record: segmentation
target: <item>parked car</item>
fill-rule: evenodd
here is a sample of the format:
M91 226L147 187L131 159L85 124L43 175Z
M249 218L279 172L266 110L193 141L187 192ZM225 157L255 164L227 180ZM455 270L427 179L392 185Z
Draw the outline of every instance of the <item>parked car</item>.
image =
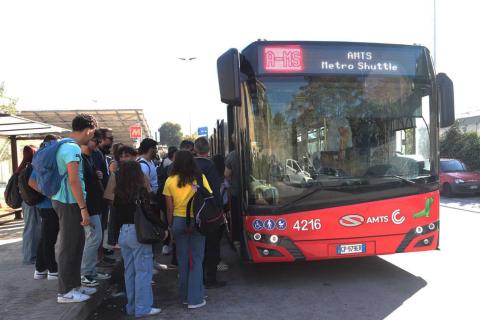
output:
M286 162L286 167L284 181L288 183L305 183L312 180L311 175L306 171L302 169L297 161L293 159L287 159Z
M480 192L480 172L469 171L464 163L459 160L453 159L440 159L440 190L444 195L449 196L456 194L476 194Z

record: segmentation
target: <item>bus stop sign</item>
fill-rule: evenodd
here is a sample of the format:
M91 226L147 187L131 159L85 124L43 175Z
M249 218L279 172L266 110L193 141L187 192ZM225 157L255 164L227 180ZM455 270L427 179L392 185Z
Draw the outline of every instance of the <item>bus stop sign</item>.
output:
M142 127L139 125L133 125L129 127L130 137L130 138L135 139L141 139L142 137Z

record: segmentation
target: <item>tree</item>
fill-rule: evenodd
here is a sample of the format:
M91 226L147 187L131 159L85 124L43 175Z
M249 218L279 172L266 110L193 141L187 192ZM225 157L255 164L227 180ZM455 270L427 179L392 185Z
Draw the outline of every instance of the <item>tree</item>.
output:
M158 130L160 134L160 144L170 146L179 146L180 143L183 135L181 131L181 126L178 124L170 122L164 122Z
M197 133L191 133L193 134L189 135L188 134L183 136L182 139L183 140L195 141L198 137L199 137Z
M18 100L19 99L12 98L5 95L5 86L3 82L0 85L0 112L10 114L16 114L16 104Z
M440 157L445 158L452 158L460 160L464 162L470 170L476 170L480 169L480 157L478 156L480 153L480 139L476 133L469 132L462 132L459 128L458 122L457 122L443 134L440 140Z

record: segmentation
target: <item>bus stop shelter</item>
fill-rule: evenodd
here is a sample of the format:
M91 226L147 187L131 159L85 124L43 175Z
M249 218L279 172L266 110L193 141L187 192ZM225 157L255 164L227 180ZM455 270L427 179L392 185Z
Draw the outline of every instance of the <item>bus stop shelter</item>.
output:
M46 134L59 134L59 135L68 133L70 130L44 123L31 120L17 116L5 114L0 114L0 136L7 137L9 138L11 144L12 164L12 169L15 170L18 166L18 161L17 140L37 140L43 139Z
M18 167L19 163L17 142L20 140L43 140L44 136L48 134L52 134L63 135L67 134L69 130L56 126L23 118L18 116L0 113L0 137L8 139L10 143L11 153L11 168L13 173ZM20 210L6 211L0 212L0 218L11 214L15 214L16 218L20 218Z

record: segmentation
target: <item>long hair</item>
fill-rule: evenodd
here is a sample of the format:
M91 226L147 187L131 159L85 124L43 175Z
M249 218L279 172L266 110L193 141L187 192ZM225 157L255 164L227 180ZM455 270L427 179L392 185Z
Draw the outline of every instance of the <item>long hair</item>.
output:
M115 200L119 201L122 203L129 203L135 201L136 197L140 195L145 188L145 181L144 174L139 163L135 161L128 161L124 162L121 162L116 178L115 196Z
M194 180L201 176L201 172L191 152L183 150L179 150L175 155L175 159L173 163L173 167L172 169L171 176L178 175L179 177L177 187L182 188L188 184L192 184Z

